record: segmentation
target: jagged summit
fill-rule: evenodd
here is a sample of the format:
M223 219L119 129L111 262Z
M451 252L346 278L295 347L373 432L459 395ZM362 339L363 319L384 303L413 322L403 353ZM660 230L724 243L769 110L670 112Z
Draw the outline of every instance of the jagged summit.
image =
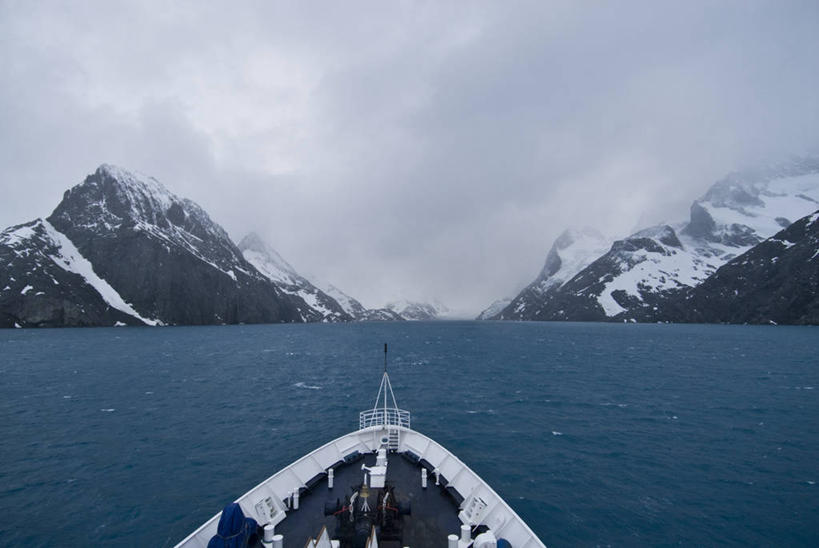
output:
M649 316L649 320L701 322L819 324L819 210L804 217L722 266L702 284L675 295L656 313Z
M272 279L291 282L294 277L300 277L296 270L270 245L254 232L248 234L239 242L238 247L245 257L253 263L263 274ZM252 256L256 260L250 260Z
M543 309L542 302L568 282L611 247L613 241L591 227L565 229L555 240L548 253L543 267L535 280L531 283L513 299L497 301L480 314L479 319L532 319L532 314L540 314Z
M550 286L562 284L570 279L609 247L613 242L597 230L591 227L569 228L563 231L555 241L548 254L543 267L536 281L544 291Z
M118 237L126 233L138 232L161 241L163 245L180 249L197 257L204 262L215 266L228 276L234 279L239 269L250 275L255 275L244 266L241 254L223 228L219 225L195 202L175 195L156 179L108 164L102 164L94 173L86 177L84 181L65 192L63 199L48 219L57 229L72 232L78 237L80 232L95 239Z
M179 232L184 231L202 240L211 236L230 243L229 236L199 205L189 199L177 197L155 178L109 164L102 164L82 182L64 193L63 199L51 216L59 224L61 219L76 224L90 227L101 225L108 229L114 229L121 226L148 231Z
M790 161L732 173L714 184L703 196L692 204L689 224L682 229L682 234L711 243L719 253L719 246L730 248L747 248L760 242L819 206L819 157L799 157Z
M10 282L29 278L32 289L13 294L11 289L0 293L0 310L18 325L109 325L113 323L196 324L306 321L313 313L305 302L286 295L245 260L224 229L211 219L204 210L192 201L176 196L155 179L104 163L79 184L66 191L62 200L48 218L29 227L19 227L0 241L0 255L11 253L14 257L0 273ZM84 316L76 311L88 311Z

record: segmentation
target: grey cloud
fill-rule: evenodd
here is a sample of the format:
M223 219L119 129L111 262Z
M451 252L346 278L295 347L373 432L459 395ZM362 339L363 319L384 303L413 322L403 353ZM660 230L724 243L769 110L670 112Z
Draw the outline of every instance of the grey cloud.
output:
M157 176L176 192L196 200L238 239L251 228L263 233L296 268L323 277L373 306L395 297L440 298L450 306L475 311L499 296L509 295L535 275L553 238L568 225L589 224L619 236L639 225L684 217L689 203L726 172L746 164L817 150L819 139L819 75L814 57L818 47L819 10L813 2L724 2L583 4L574 2L467 3L243 4L236 8L221 3L123 4L93 2L75 7L7 3L0 7L0 74L6 84L0 90L0 157L3 167L0 221L10 224L48 213L63 190L105 160Z

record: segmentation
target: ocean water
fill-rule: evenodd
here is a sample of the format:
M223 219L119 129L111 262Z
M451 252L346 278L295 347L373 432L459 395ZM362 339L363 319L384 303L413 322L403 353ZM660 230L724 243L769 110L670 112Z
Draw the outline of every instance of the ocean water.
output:
M381 375L383 342L390 343L390 370L398 404L413 412L413 426L449 448L493 486L549 546L634 546L655 545L818 546L819 530L819 329L800 327L459 322L428 323L34 330L0 330L0 545L50 545L172 546L236 497L308 451L357 427L357 411L371 407Z

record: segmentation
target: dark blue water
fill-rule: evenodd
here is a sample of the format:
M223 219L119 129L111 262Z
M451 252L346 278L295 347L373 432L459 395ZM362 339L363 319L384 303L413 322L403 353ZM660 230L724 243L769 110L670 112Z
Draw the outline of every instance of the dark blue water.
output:
M816 328L460 322L429 323L0 331L0 545L172 546L234 498L310 450L357 427L357 412L370 406L378 386L384 340L391 343L391 375L399 404L413 412L413 426L452 450L495 488L549 546L720 545L817 546L819 540L819 332Z

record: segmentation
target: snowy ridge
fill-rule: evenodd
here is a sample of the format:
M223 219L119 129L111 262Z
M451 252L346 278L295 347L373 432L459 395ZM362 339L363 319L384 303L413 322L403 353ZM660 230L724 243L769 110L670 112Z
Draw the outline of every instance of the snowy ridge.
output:
M367 310L359 301L347 294L337 287L314 276L309 276L309 280L317 287L321 289L325 293L336 301L343 310L353 318L357 320L365 319Z
M647 318L661 311L665 299L673 293L699 286L725 264L819 207L819 158L796 158L787 162L731 174L714 184L703 197L692 203L689 221L669 225L663 224L639 231L608 246L606 240L590 231L567 231L556 240L538 277L494 317L500 319L573 320L591 320Z
M791 176L792 171L784 171L788 176L778 178L771 175L766 177L752 176L747 180L740 174L735 174L715 184L706 195L692 206L692 219L689 223L677 225L677 231L667 225L639 231L625 240L650 239L655 245L640 246L633 250L623 249L618 252L620 269L599 294L598 301L606 316L613 317L630 309L612 295L619 290L624 296L643 302L646 293L656 293L687 287L696 287L715 272L719 267L819 207L819 172Z
M250 233L242 239L238 247L246 260L258 270L265 277L275 283L284 293L298 297L303 300L311 310L319 314L319 318L323 321L348 321L353 317L335 300L298 273L275 249L264 241L256 233ZM308 313L303 316L304 321L313 320Z
M241 256L226 232L195 202L177 196L169 191L155 178L108 164L103 164L83 182L70 189L61 204L53 214L61 224L67 223L90 232L102 234L110 234L125 230L142 232L160 240L169 248L180 248L221 272L235 281L237 270L249 275L253 274L242 268ZM82 204L82 208L70 207L76 199Z
M239 248L246 260L255 266L264 276L273 281L291 285L300 283L301 277L291 265L281 257L279 253L271 246L266 243L256 233L251 233L244 237L239 244Z
M791 324L819 324L819 263L813 261L819 251L819 226L815 221L817 217L815 213L803 217L724 265L703 283L673 296L667 310L657 315L657 320L733 323Z
M495 317L512 302L512 299L505 298L494 301L491 305L482 311L476 319L481 320L487 320L492 319Z
M568 229L559 236L547 256L546 262L539 276L538 289L545 291L552 286L560 286L571 279L598 257L608 250L612 241L593 228L586 227L582 229Z
M406 300L399 300L386 304L384 308L393 312L405 319L413 321L438 319L450 312L449 309L438 300L434 300L433 303L425 303Z
M504 307L497 309L504 300L497 301L480 315L477 319L528 319L530 313L539 308L541 300L551 292L557 291L610 248L612 241L593 228L585 227L580 229L570 228L560 234L553 244L548 253L543 267L537 278L515 298L508 301Z

